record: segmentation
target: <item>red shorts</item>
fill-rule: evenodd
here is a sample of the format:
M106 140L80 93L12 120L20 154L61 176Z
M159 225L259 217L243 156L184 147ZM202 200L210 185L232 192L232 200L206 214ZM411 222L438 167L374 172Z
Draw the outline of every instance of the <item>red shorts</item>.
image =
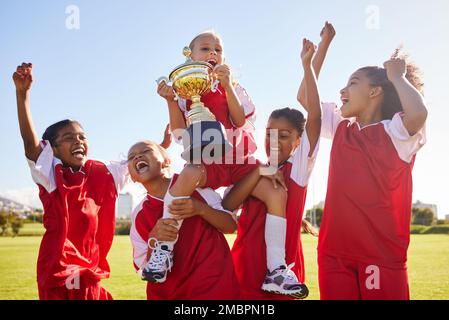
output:
M354 261L322 254L318 256L318 272L320 295L320 300L410 300L409 291L407 269L393 269Z
M52 288L44 288L40 287L38 288L40 300L113 300L112 295L105 289L100 286L100 281L88 284L81 280L79 285L69 289L68 287L64 286Z
M247 158L244 164L218 164L214 163L210 164L204 164L206 171L206 184L203 188L209 187L213 189L217 189L221 187L226 187L234 184L240 181L248 174L259 167L260 162L253 158Z

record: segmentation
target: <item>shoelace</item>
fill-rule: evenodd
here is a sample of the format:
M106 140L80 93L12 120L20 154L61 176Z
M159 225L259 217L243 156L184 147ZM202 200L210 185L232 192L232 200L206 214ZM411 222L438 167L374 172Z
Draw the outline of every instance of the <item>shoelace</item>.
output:
M168 269L171 270L172 265L171 262L170 255L169 251L164 250L161 248L161 244L157 239L153 238L152 237L149 241L149 246L153 251L151 254L149 263L149 267L152 269L160 270L164 270L165 264L166 259L168 259L169 263ZM150 245L153 240L154 242L154 247Z
M299 281L291 274L294 274L293 271L290 273L291 269L294 267L295 263L294 262L289 265L288 265L286 269L284 269L281 271L282 275L286 278L286 280L290 282L294 282L296 283Z

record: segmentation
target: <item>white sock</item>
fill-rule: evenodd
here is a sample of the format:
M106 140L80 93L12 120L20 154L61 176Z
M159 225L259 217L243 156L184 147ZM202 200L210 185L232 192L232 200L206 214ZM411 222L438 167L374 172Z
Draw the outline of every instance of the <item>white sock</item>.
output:
M169 211L168 207L172 202L174 200L190 198L185 196L176 197L172 196L168 190L164 198L163 217L161 218L166 219L173 219L174 217ZM160 243L168 246L169 250L173 251L174 246L176 243L178 238L174 241L161 241ZM183 220L178 220L178 225L175 227L179 230L182 226Z
M272 271L280 266L286 265L285 254L286 232L286 228L287 224L285 218L276 216L269 213L268 212L266 217L265 232L265 236L267 259L267 268Z

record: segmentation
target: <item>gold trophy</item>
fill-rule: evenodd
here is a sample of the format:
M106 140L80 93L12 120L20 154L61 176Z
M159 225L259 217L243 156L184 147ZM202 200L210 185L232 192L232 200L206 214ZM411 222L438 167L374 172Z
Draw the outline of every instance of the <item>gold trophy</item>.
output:
M186 100L192 100L191 108L187 115L187 130L185 130L183 137L184 150L181 156L185 161L199 163L203 160L214 161L223 159L224 154L231 150L232 146L225 137L223 125L217 121L215 117L205 105L201 101L201 96L209 92L216 84L212 82L211 74L213 69L212 65L206 62L193 61L190 57L192 50L188 47L184 47L183 54L187 59L185 63L177 67L170 73L169 78L160 78L157 82L165 81L169 80L175 92L176 98L180 97ZM202 152L207 146L208 152Z

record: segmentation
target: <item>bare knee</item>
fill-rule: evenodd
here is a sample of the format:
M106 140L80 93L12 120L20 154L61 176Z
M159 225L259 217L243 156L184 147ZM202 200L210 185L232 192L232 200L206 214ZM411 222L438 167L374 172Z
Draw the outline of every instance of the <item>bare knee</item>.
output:
M259 182L254 191L253 196L264 202L266 206L269 213L278 216L285 216L286 207L288 195L286 190L280 186L274 188L273 184L269 179L263 178Z
M270 205L280 205L285 207L287 202L288 194L287 196L287 191L283 188L279 186L275 189L272 185L270 190L267 192L267 196L265 202L267 206Z
M204 173L204 169L202 165L197 165L189 164L185 166L181 172L180 176L187 180L187 179L191 181L200 181Z
M191 195L196 188L201 186L201 183L203 183L204 177L204 167L201 165L197 165L187 164L183 169L178 178L176 182L170 189L170 193L174 196L178 196Z

